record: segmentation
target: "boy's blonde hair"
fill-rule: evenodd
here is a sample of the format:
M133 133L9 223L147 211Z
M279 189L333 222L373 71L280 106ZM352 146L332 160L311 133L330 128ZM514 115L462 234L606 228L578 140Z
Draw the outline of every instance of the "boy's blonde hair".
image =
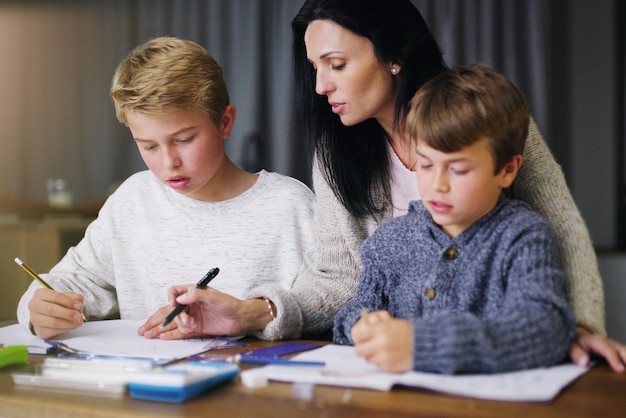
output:
M207 113L215 123L219 126L226 107L229 103L229 97L226 85L223 79L222 69L206 49L194 42L170 37L159 37L151 40L137 47L118 65L113 78L110 93L115 105L116 115L120 122L127 124L127 114L132 111L150 115L161 115L172 110L186 110L191 109Z
M440 74L423 85L412 99L406 122L408 131L413 137L442 152L455 152L484 138L488 141L494 160L496 174L516 155L523 153L530 117L528 104L520 90L501 73L484 65L477 64L448 70Z

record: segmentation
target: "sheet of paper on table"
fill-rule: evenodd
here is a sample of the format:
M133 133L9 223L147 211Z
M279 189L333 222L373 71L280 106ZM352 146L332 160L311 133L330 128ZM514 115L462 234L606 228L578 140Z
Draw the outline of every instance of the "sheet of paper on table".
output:
M413 372L398 374L382 372L375 366L368 363L362 358L355 355L353 347L333 345L327 345L321 348L309 351L291 358L300 361L325 361L325 367L270 366L244 371L242 374L259 375L271 380L299 383L307 383L370 389L385 391L390 390L396 385L425 389L455 395L492 400L529 402L550 401L565 387L590 369L570 364L566 364L545 368L498 374L466 375L445 375L429 373Z
M18 324L2 327L0 329L0 344L7 345L22 345L27 346L29 354L46 354L47 350L52 346L39 338L31 334Z
M138 335L136 330L146 321L116 320L86 322L80 327L57 336L54 341L63 343L73 349L96 355L149 358L159 362L182 358L201 353L214 347L224 339L202 339L172 340L148 339ZM30 354L45 353L47 348L52 346L45 341L32 335L20 325L16 324L0 328L0 343L7 345L28 345Z

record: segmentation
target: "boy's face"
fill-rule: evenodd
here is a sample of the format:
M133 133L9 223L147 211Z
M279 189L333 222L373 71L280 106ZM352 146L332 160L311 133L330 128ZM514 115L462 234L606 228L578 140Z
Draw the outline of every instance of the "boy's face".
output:
M494 159L485 139L481 139L473 144L456 152L446 153L433 149L418 140L416 149L418 156L417 178L421 199L435 222L450 236L454 238L494 208L497 203L501 190L511 185L522 161L522 156L517 156L498 173L494 175Z
M235 118L235 108L229 105L223 117L221 126L217 126L207 114L193 110L175 110L162 115L148 115L135 112L127 114L127 122L144 162L156 177L176 191L196 200L213 201L218 200L225 181L221 174L227 160L224 149L224 141L230 134Z

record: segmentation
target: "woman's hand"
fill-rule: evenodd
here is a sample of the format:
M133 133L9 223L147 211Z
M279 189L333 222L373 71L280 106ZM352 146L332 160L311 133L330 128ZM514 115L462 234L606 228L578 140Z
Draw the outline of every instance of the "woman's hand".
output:
M168 291L168 298L170 305L162 308L158 311L139 329L139 333L148 338L175 339L187 338L195 336L218 335L236 335L255 330L263 330L272 318L269 313L267 303L261 299L241 300L211 288L199 289L191 284L171 287ZM167 327L162 327L163 320L179 302L186 306Z
M63 293L48 289L37 289L28 305L30 313L30 323L36 335L43 339L52 338L64 332L77 328L83 324L82 308L83 306L83 296L78 294L69 292Z
M240 323L244 301L238 299L214 289L198 289L192 286L178 286L171 289L168 293L168 298L174 307L178 302L188 306L177 316L175 320L181 333L185 335L235 335L244 332Z
M570 356L572 361L581 366L587 366L592 355L603 357L614 371L621 374L625 372L626 364L626 346L618 342L600 334L594 334L582 327L578 327L576 331L576 338L570 349Z

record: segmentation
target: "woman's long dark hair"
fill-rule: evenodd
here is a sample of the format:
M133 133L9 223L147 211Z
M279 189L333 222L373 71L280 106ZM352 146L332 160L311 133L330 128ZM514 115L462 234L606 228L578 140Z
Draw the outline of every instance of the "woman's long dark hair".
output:
M337 115L333 114L325 96L318 95L315 91L316 76L313 68L307 59L304 37L308 25L315 20L331 20L356 34L367 38L372 42L376 56L383 62L393 62L401 66L399 92L395 105L395 122L396 128L403 121L414 93L427 81L447 68L443 60L441 51L420 13L410 0L307 0L292 22L295 78L296 84L296 125L324 169L323 173L338 199L356 217L375 216L383 210L384 197L389 198L389 161L387 153L388 135L375 119L369 119L353 126L344 126ZM385 190L385 196L374 194L379 190Z

